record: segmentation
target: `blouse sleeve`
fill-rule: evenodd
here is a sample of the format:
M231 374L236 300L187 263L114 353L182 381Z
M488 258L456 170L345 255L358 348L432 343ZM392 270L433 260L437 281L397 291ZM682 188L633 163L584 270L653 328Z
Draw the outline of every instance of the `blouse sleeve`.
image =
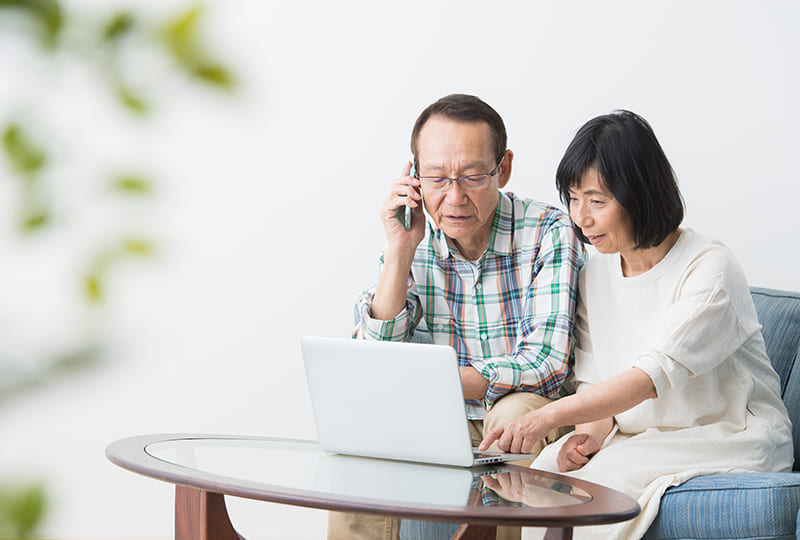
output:
M663 315L658 331L641 351L634 365L645 371L652 379L659 395L668 388L683 388L689 377L705 373L715 368L734 353L751 335L759 330L757 319L745 325L740 316L740 307L748 301L752 303L743 273L724 247L717 244L701 252L687 268L676 290L671 304Z
M574 326L574 358L575 362L574 367L576 391L580 392L596 384L601 382L594 355L588 321L586 305L580 291L585 285L585 274L581 274Z

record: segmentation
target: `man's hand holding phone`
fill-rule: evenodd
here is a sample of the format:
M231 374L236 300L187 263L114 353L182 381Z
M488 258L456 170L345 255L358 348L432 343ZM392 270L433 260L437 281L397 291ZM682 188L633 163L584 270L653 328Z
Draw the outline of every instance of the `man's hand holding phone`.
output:
M383 255L383 266L371 307L371 314L373 318L381 320L390 320L397 316L406 305L406 294L408 290L409 275L415 252L425 233L425 222L422 206L422 199L419 180L411 174L412 163L408 162L403 170L402 176L392 181L390 194L382 206L380 214L387 240ZM409 229L405 227L405 206L411 207Z
M419 180L412 175L413 165L411 161L404 166L402 176L392 182L391 191L381 210L381 217L387 238L387 250L392 250L413 257L413 253L424 236L424 215L422 211L422 199ZM406 209L410 209L410 214Z

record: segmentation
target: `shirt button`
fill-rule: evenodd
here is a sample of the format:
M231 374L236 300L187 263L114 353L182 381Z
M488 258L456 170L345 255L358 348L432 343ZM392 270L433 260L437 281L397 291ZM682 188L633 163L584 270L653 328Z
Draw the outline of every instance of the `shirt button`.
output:
M485 334L481 334L480 338L482 341L486 341L488 339L488 335L484 333Z
M481 285L480 283L476 283L475 288L479 290L481 289Z

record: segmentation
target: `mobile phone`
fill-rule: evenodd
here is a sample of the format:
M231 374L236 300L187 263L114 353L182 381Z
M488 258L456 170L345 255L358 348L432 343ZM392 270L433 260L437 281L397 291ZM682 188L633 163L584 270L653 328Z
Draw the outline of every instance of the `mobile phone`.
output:
M403 205L396 208L395 213L396 218L401 222L406 230L410 230L411 226L411 207L407 205ZM414 160L412 158L411 162L411 166L409 176L415 176Z

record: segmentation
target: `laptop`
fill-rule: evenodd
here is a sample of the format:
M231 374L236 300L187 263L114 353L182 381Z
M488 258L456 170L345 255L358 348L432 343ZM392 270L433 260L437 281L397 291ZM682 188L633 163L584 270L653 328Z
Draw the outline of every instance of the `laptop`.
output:
M384 342L306 336L301 338L301 348L319 443L326 452L359 456L466 467L534 458L536 454L516 454L493 451L480 452L472 447L455 349L448 346L427 344Z

